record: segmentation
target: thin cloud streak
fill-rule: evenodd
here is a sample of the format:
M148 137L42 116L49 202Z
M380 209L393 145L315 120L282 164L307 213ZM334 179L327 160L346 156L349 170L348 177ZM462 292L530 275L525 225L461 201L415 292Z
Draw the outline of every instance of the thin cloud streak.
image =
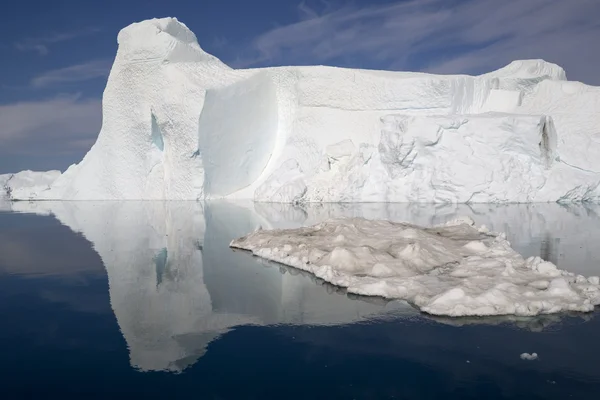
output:
M0 105L0 147L2 151L14 154L41 154L51 152L55 154L76 149L85 150L91 141L97 136L101 126L101 101L97 99L81 99L79 95L75 94L37 101L28 101L5 105Z
M47 36L34 38L26 38L14 43L14 47L18 50L24 52L32 51L37 52L40 56L46 55L50 52L49 45L72 40L84 36L86 36L100 32L101 30L97 28L87 28L82 30L73 32L55 33L48 34Z
M298 22L272 29L257 37L251 42L249 51L239 53L234 65L242 67L270 64L285 64L332 63L349 56L393 69L420 70L442 73L480 73L503 66L515 59L543 58L564 66L570 77L589 83L600 84L597 68L600 63L600 54L593 50L600 39L600 23L596 17L600 12L600 2L593 0L566 1L562 0L507 0L500 2L493 0L408 0L391 4L362 7L347 5L320 13L302 1L298 7L300 18Z
M94 60L84 63L70 66L45 72L33 78L30 83L33 88L40 88L52 85L80 82L98 78L106 78L109 73L111 65L111 60L100 59L102 60Z

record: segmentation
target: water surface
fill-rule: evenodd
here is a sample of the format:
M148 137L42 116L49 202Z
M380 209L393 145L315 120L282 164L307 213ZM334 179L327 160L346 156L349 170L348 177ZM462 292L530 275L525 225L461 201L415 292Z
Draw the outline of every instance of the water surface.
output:
M394 398L399 399L575 399L596 398L600 390L600 370L596 365L600 350L600 320L594 313L520 318L453 319L428 317L401 302L351 296L300 271L261 261L244 252L228 249L229 241L260 226L267 228L309 225L334 216L360 216L432 225L466 214L495 231L505 231L514 247L525 255L540 255L566 269L586 275L599 275L600 208L591 206L562 206L555 204L492 206L448 206L389 204L361 204L301 206L215 202L211 203L119 202L23 203L0 204L0 356L4 398L68 397L105 398L138 397L236 399ZM524 352L538 352L539 360L524 361L518 356Z

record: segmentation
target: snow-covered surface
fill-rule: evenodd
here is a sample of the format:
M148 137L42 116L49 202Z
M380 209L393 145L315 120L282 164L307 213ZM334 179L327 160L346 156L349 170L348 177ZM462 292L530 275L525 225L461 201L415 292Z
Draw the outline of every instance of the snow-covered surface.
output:
M103 96L103 125L97 141L79 164L73 165L53 183L50 191L16 193L18 198L81 200L132 199L169 199L192 200L212 198L252 199L263 202L409 201L432 202L498 202L595 201L600 200L600 88L567 81L565 71L557 65L539 60L516 61L503 68L480 76L450 75L349 69L318 66L286 67L234 70L201 49L192 31L174 18L146 20L124 28L118 35L119 48Z
M247 250L260 257L311 272L319 278L357 294L407 300L425 312L436 315L459 316L480 316L512 314L525 316L570 311L590 312L600 303L600 281L598 276L586 277L558 269L555 265L538 257L524 258L511 248L504 234L491 233L484 227L476 229L472 220L464 218L431 228L424 228L414 225L387 221L354 218L329 220L314 226L285 230L259 230L231 242L231 247Z
M22 200L29 200L44 196L44 192L49 191L52 184L62 173L57 170L42 172L26 170L13 174L6 174L0 175L0 200L11 200L15 199Z

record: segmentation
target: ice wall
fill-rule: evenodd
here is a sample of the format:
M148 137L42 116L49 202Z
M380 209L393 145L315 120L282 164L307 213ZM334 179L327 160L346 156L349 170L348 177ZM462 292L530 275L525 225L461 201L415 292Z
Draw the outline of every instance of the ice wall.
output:
M204 191L206 196L217 197L229 195L250 185L259 177L270 159L277 138L278 116L276 89L274 84L266 73L258 73L250 78L223 88L207 90L205 104L200 115L198 140L199 146L198 156L203 159L205 178Z
M397 201L467 202L600 201L600 89L568 81L562 67L540 60L520 60L493 72L477 76L344 69L320 66L234 70L201 49L194 34L174 17L138 22L123 29L118 36L119 47L103 98L103 125L97 141L81 162L72 166L52 184L51 190L35 194L35 198L74 200L141 199L194 200L220 198L251 199L262 202ZM413 140L420 150L404 160L392 160L389 155L406 151ZM405 129L390 135L389 120L410 121ZM440 132L440 143L422 144ZM460 159L444 172L444 162L453 159ZM404 165L400 178L395 164ZM540 157L540 146L548 150ZM539 138L551 141L534 143ZM447 127L460 120L457 127Z

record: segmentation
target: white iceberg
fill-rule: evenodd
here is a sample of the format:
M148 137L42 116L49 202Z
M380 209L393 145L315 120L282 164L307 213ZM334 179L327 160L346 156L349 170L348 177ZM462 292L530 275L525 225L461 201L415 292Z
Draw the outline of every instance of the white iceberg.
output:
M463 218L430 228L423 228L411 224L359 218L333 219L308 227L278 230L259 230L231 242L231 247L247 250L260 257L311 272L316 276L335 285L347 288L349 293L406 300L428 314L451 316L477 316L506 315L529 316L569 311L591 312L600 302L600 282L598 276L586 277L558 269L555 265L538 257L524 258L511 248L504 234L491 233L485 228L476 229L471 218Z
M348 69L321 66L233 69L201 49L194 34L175 18L145 20L122 29L118 36L119 47L103 96L103 125L95 144L79 164L73 165L51 184L51 190L20 192L13 187L12 198L80 200L143 199L195 200L221 198L251 199L262 202L499 202L562 202L599 201L600 197L600 88L567 81L563 68L541 60L516 61L503 68L481 76L451 75Z

